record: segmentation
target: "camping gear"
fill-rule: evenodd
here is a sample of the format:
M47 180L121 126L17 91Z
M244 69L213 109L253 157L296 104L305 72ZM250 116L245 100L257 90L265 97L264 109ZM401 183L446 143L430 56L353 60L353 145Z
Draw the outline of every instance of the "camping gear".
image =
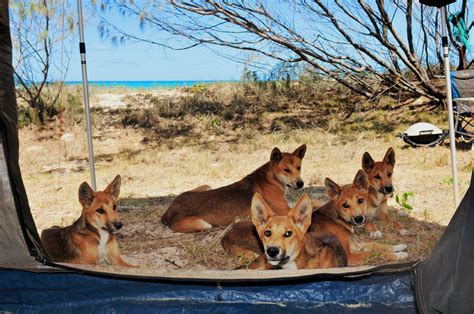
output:
M465 141L470 142L474 140L474 70L463 70L459 71L451 72L451 80L453 95L453 108L455 116L454 119L454 123L455 135Z
M461 203L457 209L444 233L433 251L431 256L414 267L414 274L416 297L419 310L423 313L473 313L474 309L474 227L474 170L471 177L470 187Z
M448 132L440 129L432 124L424 122L420 122L410 126L406 131L397 135L399 137L403 139L407 143L414 147L431 147L441 143L446 136Z
M84 36L83 14L82 11L82 0L77 0L78 14L79 38L79 50L81 58L82 86L83 84L83 96L86 118L87 137L88 141L89 163L90 173L91 179L91 183L93 190L97 190L96 184L95 165L93 145L93 140L92 133L90 112L89 97L89 90L87 70L86 55L86 48Z
M456 138L460 138L466 142L470 142L474 140L474 97L471 96L474 95L474 70L464 70L451 72L451 80L454 121L454 132ZM431 147L443 142L444 138L448 135L448 131L443 131L437 127L431 124L423 122L419 122L411 126L404 132L396 135L414 147Z
M452 14L448 17L448 21L451 22L453 29L453 35L459 43L460 42L465 48L466 46L466 51L470 51L469 34L465 23L464 20L461 15L462 13L463 12L459 11L453 14Z
M444 68L446 92L446 99L448 110L449 133L451 161L451 170L453 181L453 193L455 206L457 207L459 203L459 188L457 168L456 146L455 139L454 116L451 85L449 50L449 43L447 35L447 6L457 1L455 0L420 0L420 4L433 7L437 7L439 9L441 17L441 36L443 51Z

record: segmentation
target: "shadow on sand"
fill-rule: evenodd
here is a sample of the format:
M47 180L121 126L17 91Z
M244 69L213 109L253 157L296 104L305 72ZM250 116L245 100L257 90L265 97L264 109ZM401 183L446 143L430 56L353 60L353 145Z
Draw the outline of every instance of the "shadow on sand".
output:
M120 234L120 243L124 255L131 257L143 268L166 269L172 270L183 269L189 270L232 269L249 263L249 261L229 256L224 252L220 244L221 239L230 227L217 227L205 232L186 234L174 232L161 223L161 217L175 197L173 194L168 196L141 198L121 198L119 209L124 226ZM392 210L390 215L405 225L411 234L406 236L399 235L389 228L379 223L376 224L385 236L377 242L392 244L404 243L408 245L409 260L416 260L421 259L429 255L445 228L438 224L416 219L408 215L400 215L398 210ZM320 187L309 187L299 191L292 191L288 196L288 200L291 205L302 192L309 193L313 199L325 199L324 188ZM376 265L387 263L374 253L365 264ZM354 236L358 240L371 241L366 230L358 230ZM250 217L241 217L241 220L248 220Z

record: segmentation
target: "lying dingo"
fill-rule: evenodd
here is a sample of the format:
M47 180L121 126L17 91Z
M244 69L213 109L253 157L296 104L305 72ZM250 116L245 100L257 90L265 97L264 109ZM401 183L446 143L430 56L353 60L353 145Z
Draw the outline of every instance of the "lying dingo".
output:
M41 237L42 244L53 261L80 264L98 264L102 262L106 262L116 266L129 267L137 267L125 261L121 255L115 233L122 227L122 223L119 219L116 206L120 191L121 180L121 176L116 176L114 180L110 183L104 191L98 192L94 192L86 182L82 183L79 188L79 200L83 208L81 216L70 226L62 228L57 226L46 229L42 232Z
M325 180L325 185L330 201L315 211L312 217L312 222L308 230L311 232L321 232L334 234L342 245L348 258L349 265L357 265L364 261L374 252L380 253L381 258L390 261L397 261L407 257L409 255L405 251L408 246L404 244L396 245L386 245L373 242L358 242L354 241L352 235L355 227L364 227L366 220L366 211L369 192L369 187L367 175L363 170L359 170L354 179L353 183L348 185L340 186L327 177Z
M298 200L294 208L289 211L286 215L276 215L260 194L256 193L253 198L251 207L252 215L252 221L258 233L264 249L264 253L256 261L251 264L249 268L254 269L270 269L274 268L291 269L306 269L340 267L347 266L347 258L343 248L335 236L328 234L319 234L306 232L311 223L312 207L312 202L310 198L307 194L302 194Z
M260 193L276 212L284 214L289 210L285 197L287 188L299 189L303 187L304 183L300 176L301 172L301 164L306 151L306 145L302 145L292 153L283 153L277 148L272 149L270 161L239 181L230 185L215 189L210 189L206 186L200 187L195 190L186 192L176 197L161 219L162 223L179 232L197 232L206 230L216 226L227 225L234 221L236 217L241 217L245 215L250 215L250 207L252 198L255 193Z

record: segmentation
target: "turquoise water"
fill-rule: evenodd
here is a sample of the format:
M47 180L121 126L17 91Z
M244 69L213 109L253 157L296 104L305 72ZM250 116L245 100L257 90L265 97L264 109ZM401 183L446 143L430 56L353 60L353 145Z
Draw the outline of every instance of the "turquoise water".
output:
M182 80L178 81L89 81L89 86L106 87L118 87L133 88L137 89L142 88L146 89L155 88L164 88L183 87L187 87L199 84L223 83L232 81L197 80ZM64 83L66 85L82 85L82 81L69 81Z

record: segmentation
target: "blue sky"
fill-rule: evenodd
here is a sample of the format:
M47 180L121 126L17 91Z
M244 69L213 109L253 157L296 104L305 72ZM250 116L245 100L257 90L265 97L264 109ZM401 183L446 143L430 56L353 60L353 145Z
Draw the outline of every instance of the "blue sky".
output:
M98 18L90 17L85 24L85 37L87 53L88 71L89 80L214 80L239 80L241 76L244 66L215 54L209 49L205 47L197 47L183 51L174 51L146 43L136 42L127 42L123 44L113 45L110 39L101 39L97 30ZM78 50L78 35L76 35L69 69L66 80L71 81L81 80L80 56ZM108 16L112 22L124 29L129 29L136 32L139 28L138 20L121 16L113 11ZM71 7L76 11L75 6Z
M98 29L99 18L91 15L90 2L86 0L84 4L86 14L90 17L85 22L89 80L93 81L100 80L239 80L245 65L230 60L216 54L207 47L202 46L182 51L175 51L147 43L130 41L116 45L109 39L100 37ZM326 22L306 12L298 12L286 1L268 2L268 7L278 13L277 15L296 25L307 37L308 41L316 40L321 32L335 42L340 41L340 36L329 28ZM99 11L99 15L104 15L111 24L115 25L129 33L140 35L139 17L125 17L119 14L116 9L104 12ZM81 71L78 48L78 37L76 28L72 57L68 73L66 77L66 81L77 81L81 79ZM168 37L163 38L159 36L170 36L157 33L156 29L145 27L143 37L163 43ZM284 57L289 52L283 49L273 50L274 46L263 43L263 49L277 54L281 53ZM330 51L337 50L337 54L344 53L345 45L330 45L325 48ZM237 55L237 51L213 46L212 49L218 49L223 55ZM271 67L276 62L260 57L251 56L253 62L262 61ZM76 2L72 0L65 0L72 11L77 12ZM420 44L421 32L415 29L416 47ZM378 42L372 41L365 43L369 48L377 48ZM359 59L359 55L348 47L346 54L352 54L354 58ZM245 60L249 56L241 53L238 58ZM380 51L381 58L387 58L386 51ZM402 38L405 34L402 29L399 33ZM76 12L74 18L77 19ZM57 79L59 76L51 78Z

